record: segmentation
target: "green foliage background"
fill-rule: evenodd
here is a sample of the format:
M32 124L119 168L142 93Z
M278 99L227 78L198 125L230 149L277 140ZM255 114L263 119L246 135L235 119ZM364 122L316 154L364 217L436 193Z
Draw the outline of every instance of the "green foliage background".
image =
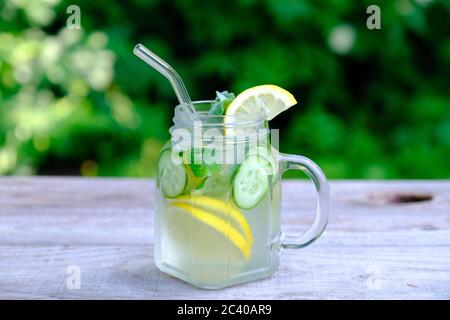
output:
M450 53L450 2L433 0L350 1L328 0L278 0L186 1L138 0L118 1L0 0L0 175L59 174L122 176L154 176L154 163L161 145L166 140L176 99L168 82L131 54L135 43L142 42L172 64L183 78L193 99L213 99L215 90L230 90L238 93L247 87L267 83L277 84L291 91L300 103L271 122L271 128L281 128L281 151L306 155L316 161L330 178L450 178L450 99L449 95ZM381 7L382 30L366 29L366 9L372 3ZM76 3L81 9L81 30L66 29L67 7Z

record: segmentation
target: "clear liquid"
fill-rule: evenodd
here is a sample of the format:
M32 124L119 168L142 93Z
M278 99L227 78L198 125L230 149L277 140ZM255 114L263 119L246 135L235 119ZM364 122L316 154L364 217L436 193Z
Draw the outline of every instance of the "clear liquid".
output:
M188 181L188 191L179 196L189 203L190 199L199 199L198 195L221 201L222 206L218 215L217 211L208 208L208 204L197 200L192 200L192 205L204 209L239 231L239 225L233 217L232 211L237 212L244 218L251 234L252 239L247 256L243 253L246 251L234 244L230 235L212 227L188 211L172 205L177 198L167 198L160 190L157 198L158 206L156 216L155 260L158 267L163 271L199 287L206 288L220 288L266 277L274 273L278 268L278 259L280 244L280 187L279 180L267 175L270 187L263 199L253 208L245 210L238 207L234 202L232 192L232 175L236 165L222 164L218 170L220 174L215 173L205 176L210 182L201 184L190 174ZM245 235L244 231L240 230L240 235Z

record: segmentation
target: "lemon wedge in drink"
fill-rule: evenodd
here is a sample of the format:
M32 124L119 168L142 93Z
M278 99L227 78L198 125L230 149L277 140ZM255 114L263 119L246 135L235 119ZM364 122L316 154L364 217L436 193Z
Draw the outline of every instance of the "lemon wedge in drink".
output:
M246 260L250 258L253 241L253 236L249 225L243 214L231 204L223 201L205 196L182 196L176 198L170 205L181 209L197 220L207 225L227 238L236 247L237 247Z
M296 104L297 102L293 95L285 89L275 85L260 85L248 89L239 94L228 107L225 114L227 116L242 114L252 114L264 110L266 115L266 119L270 120L282 112ZM232 122L231 117L227 120L225 116L225 122Z
M253 238L250 227L245 217L232 203L228 203L218 199L206 196L200 195L196 196L180 196L175 200L180 201L187 202L195 206L204 208L218 212L222 219L230 220L232 225L236 225L243 234L250 248L253 242Z

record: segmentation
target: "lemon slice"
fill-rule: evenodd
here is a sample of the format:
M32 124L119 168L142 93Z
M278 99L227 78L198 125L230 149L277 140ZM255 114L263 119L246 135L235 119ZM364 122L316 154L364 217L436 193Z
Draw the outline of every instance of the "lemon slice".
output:
M199 208L194 207L184 202L179 202L175 201L171 205L182 209L191 214L195 218L200 221L208 225L225 236L227 238L238 248L247 260L250 256L250 248L247 242L243 236L233 227L225 221L211 213Z
M223 218L229 217L232 221L232 223L238 226L240 230L244 235L249 246L251 248L253 241L253 236L249 225L244 215L231 203L227 203L223 201L213 198L201 195L196 196L183 196L177 197L176 201L182 201L187 202L195 206L199 206L210 210L214 210L218 212Z
M252 114L264 110L266 114L266 119L270 120L282 112L296 104L297 102L293 95L285 89L275 85L260 85L248 89L239 94L228 107L225 114L228 116L240 114ZM225 119L226 122L230 122L230 120Z
M171 205L180 208L189 213L196 219L211 227L229 239L241 252L245 259L249 259L253 243L253 236L249 225L243 214L231 204L227 204L226 202L205 196L181 196L172 202ZM229 217L231 221L227 221ZM237 226L239 230L234 227Z

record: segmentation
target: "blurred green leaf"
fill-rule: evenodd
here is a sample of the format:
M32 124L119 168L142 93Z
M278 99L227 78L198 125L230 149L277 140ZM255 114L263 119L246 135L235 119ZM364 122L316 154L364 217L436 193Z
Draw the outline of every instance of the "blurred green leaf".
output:
M143 43L169 62L182 77L193 100L213 99L216 91L228 90L237 93L256 84L272 83L284 87L295 95L300 103L270 122L271 127L280 128L280 151L303 154L314 159L331 178L450 178L450 101L448 81L450 70L450 4L446 1L380 0L382 30L366 29L366 8L372 1L272 0L193 1L129 0L125 8L120 2L80 0L82 30L65 29L69 1L19 1L7 0L0 3L0 174L62 174L154 176L154 164L161 146L169 137L168 130L177 100L167 79L134 56L131 49L138 43ZM287 175L299 177L295 172Z

